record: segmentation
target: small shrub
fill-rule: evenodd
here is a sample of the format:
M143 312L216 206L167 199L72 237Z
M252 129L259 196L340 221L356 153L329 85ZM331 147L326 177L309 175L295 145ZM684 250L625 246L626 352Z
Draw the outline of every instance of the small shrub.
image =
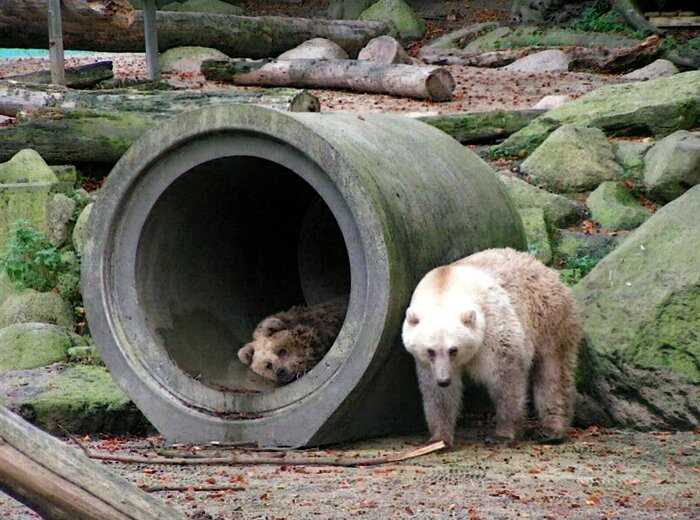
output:
M34 289L38 291L48 291L56 287L59 275L65 267L58 249L51 244L44 234L37 230L26 220L17 220L12 227L6 245L6 250L0 261L0 266L7 274L10 280L20 288Z
M628 26L622 17L617 13L610 9L608 2L600 1L592 6L586 8L582 13L580 18L571 25L572 29L588 32L609 32L625 34L632 37L639 38L644 37L639 32Z
M572 286L579 282L584 277L596 266L600 259L598 259L588 255L576 257L565 257L563 263L562 268L560 272L560 276L563 282L567 285Z

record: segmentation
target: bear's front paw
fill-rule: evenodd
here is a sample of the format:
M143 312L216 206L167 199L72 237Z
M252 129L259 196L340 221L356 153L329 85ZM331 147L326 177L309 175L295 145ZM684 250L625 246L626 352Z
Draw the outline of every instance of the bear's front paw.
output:
M441 441L445 443L447 449L450 449L454 447L454 435L440 434L433 434L428 441L428 444L430 444Z

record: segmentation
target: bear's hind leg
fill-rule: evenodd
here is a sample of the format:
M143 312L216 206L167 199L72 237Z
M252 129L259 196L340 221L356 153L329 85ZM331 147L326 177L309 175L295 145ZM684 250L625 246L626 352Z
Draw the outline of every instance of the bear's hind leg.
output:
M426 420L431 436L431 441L443 440L449 448L453 445L457 419L460 412L462 401L462 386L461 374L457 374L448 387L440 387L433 376L432 369L417 362L416 369L419 385L423 400L423 406Z
M575 395L573 371L569 366L572 361L565 359L568 353L554 352L536 359L533 369L533 397L536 411L541 424L543 442L557 442L567 439L567 429L571 420Z

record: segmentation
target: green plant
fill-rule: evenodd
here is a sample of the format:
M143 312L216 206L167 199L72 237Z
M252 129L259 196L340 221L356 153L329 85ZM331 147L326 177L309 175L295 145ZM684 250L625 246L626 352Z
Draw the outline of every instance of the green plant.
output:
M609 8L608 2L600 1L592 6L586 8L582 13L579 19L570 26L576 30L590 32L608 32L623 33L635 37L641 37L643 36L626 24L623 18L617 13Z
M582 256L572 257L569 256L564 258L563 265L560 274L562 281L567 285L572 286L579 282L584 277L596 266L600 259L587 255Z
M7 274L11 281L21 288L28 288L40 291L48 291L56 287L59 275L65 267L58 249L51 244L44 234L37 230L26 220L17 220L11 228L4 255L0 259L0 266Z

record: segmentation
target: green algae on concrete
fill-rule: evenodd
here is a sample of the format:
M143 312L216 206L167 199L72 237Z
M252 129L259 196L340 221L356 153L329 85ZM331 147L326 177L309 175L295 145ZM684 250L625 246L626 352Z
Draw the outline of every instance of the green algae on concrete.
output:
M551 110L536 119L529 125L511 136L502 143L492 148L491 153L495 156L521 156L529 154L542 143L550 133L566 123L600 128L609 134L631 133L643 133L662 137L681 129L689 129L700 122L700 71L691 71L651 81L604 86L562 106Z
M592 218L605 228L611 230L628 230L636 228L650 217L651 213L638 202L623 185L617 182L608 181L601 184L590 194L587 200L587 205L590 209Z
M607 256L573 289L579 302L590 346L597 352L611 354L646 367L666 368L696 383L700 383L700 335L692 325L696 321L700 282L700 256L697 251L700 240L700 228L697 224L697 217L700 212L700 185L662 208L633 233L615 250Z
M393 25L396 29L401 39L405 41L416 40L421 38L425 32L426 27L424 20L417 16L413 10L407 3L402 0L379 0L361 13L359 20L385 22Z
M521 164L522 171L530 176L536 184L540 184L551 190L559 193L588 191L595 188L603 181L620 179L623 175L622 167L615 161L613 149L602 130L583 126L563 125L551 134L534 153Z
M41 323L19 323L0 329L0 372L28 369L44 366L67 359L67 352L71 345L71 339L66 329L53 325Z
M552 193L532 185L514 176L506 175L498 175L505 186L508 194L518 209L533 208L539 208L543 210L545 219L548 225L552 227L563 227L577 222L580 218L579 206L571 200L563 196Z
M124 393L117 387L106 368L94 366L70 366L53 380L52 388L29 399L20 406L21 415L46 431L57 432L64 430L73 433L142 433L150 428L148 422Z
M59 294L52 292L40 292L29 289L20 293L8 296L0 307L0 327L6 327L13 324L35 322L52 324L72 328L73 316L70 306Z
M541 208L527 208L518 210L522 220L528 243L528 251L539 260L546 265L550 264L552 260L552 249L549 237L547 226L545 221L544 212Z

